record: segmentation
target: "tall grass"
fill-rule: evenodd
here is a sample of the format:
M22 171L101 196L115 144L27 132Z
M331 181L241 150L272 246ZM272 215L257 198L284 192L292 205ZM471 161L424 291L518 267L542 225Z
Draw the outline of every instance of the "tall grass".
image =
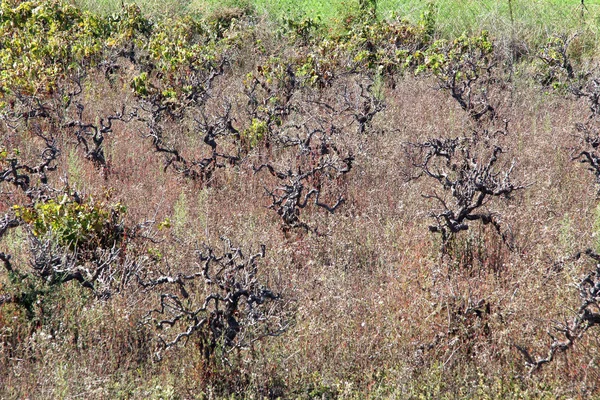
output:
M486 29L496 36L502 36L512 32L529 38L544 37L549 33L558 31L567 32L584 31L597 34L600 23L600 0L586 0L583 9L580 0L387 0L378 0L378 15L384 19L394 14L414 22L418 21L422 14L432 3L436 8L436 30L443 35L451 37L464 32L470 33ZM237 7L252 8L257 14L266 16L277 21L285 17L303 17L320 18L325 24L335 24L350 12L358 12L358 0L190 0L133 0L148 14L156 16L189 14L197 16L209 14L222 7ZM105 13L113 13L121 7L122 0L72 0L75 4L91 11ZM512 2L513 20L511 20L509 3Z

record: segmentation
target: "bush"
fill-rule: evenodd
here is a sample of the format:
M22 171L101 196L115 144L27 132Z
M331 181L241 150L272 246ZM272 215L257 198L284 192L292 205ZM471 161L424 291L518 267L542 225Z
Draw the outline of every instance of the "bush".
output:
M64 194L60 199L37 203L32 207L17 206L13 207L17 217L21 219L30 226L33 234L36 238L52 237L58 244L72 251L87 252L97 248L108 249L118 245L124 234L123 218L127 208L119 202L108 206L103 203L97 203L91 198L86 201Z

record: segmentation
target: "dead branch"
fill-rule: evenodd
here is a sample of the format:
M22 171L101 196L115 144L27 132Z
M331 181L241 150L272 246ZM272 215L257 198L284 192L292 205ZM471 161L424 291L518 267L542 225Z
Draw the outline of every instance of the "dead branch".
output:
M599 127L600 119L600 79L591 79L586 86L578 87L573 87L572 92L578 97L587 99L590 107L590 114L587 121L576 124L578 144L572 148L572 152L571 157L573 161L577 161L587 165L588 169L595 175L596 182L600 184L600 153L597 152L600 145L600 131Z
M125 105L120 110L109 116L100 118L98 124L84 122L83 114L85 107L81 102L76 103L77 114L76 119L65 124L65 128L73 128L77 140L78 146L82 146L85 152L85 157L91 161L98 168L103 168L106 172L107 162L104 152L104 141L107 134L112 133L112 126L114 121L118 121L127 123L133 120L137 115L137 109L132 110L129 114L125 114Z
M243 156L240 145L229 146L225 145L229 138L239 141L240 133L233 125L233 118L231 114L232 105L226 102L222 114L211 118L207 117L202 109L199 109L200 117L195 119L199 131L203 136L203 143L207 148L207 155L202 158L194 159L183 155L182 151L169 144L164 132L167 126L164 121L168 113L168 107L163 105L154 105L149 108L143 108L147 113L147 117L139 117L140 121L145 122L148 131L143 136L151 141L155 152L165 155L165 171L171 168L185 177L203 183L209 182L216 170L232 165L238 165L241 161Z
M540 370L543 365L550 363L555 359L558 354L566 352L574 346L577 341L581 339L590 328L600 325L600 264L596 264L596 269L583 278L577 286L579 291L581 302L576 314L571 320L556 324L548 334L552 341L545 357L535 357L525 346L514 344L515 348L520 352L524 359L525 364L529 369L530 375ZM584 252L577 254L573 259L577 259L583 254L595 261L600 262L600 255L589 249Z
M316 161L316 165L305 171L301 164L294 170L280 171L270 164L264 164L253 167L255 174L265 169L282 184L273 190L265 189L272 202L269 208L274 209L282 219L285 229L296 228L302 228L308 231L315 231L300 219L300 210L305 208L309 204L309 200L313 197L315 205L332 213L344 202L344 197L340 195L333 205L321 201L321 196L324 185L350 172L354 159L352 154L340 159L339 152L335 146L328 146L326 140L323 136L320 143L315 146L318 150ZM305 140L302 145L308 145Z
M288 314L282 308L269 305L281 302L281 296L262 284L259 279L257 260L264 257L265 245L261 246L261 251L247 258L240 248L235 248L227 238L222 238L225 246L222 255L217 255L213 249L206 245L203 251L198 251L199 262L196 267L196 271L190 274L179 273L173 276L161 276L144 280L139 274L138 281L144 289L160 291L160 302L159 307L149 312L146 317L148 321L152 321L158 330L165 332L158 335L160 351L182 344L195 337L202 348L206 359L212 358L218 346L222 346L224 359L232 348L245 348L253 342L269 336L275 336L283 333L289 325ZM203 282L205 291L199 293L192 289L196 282Z
M39 163L31 165L20 160L18 154L7 154L3 160L0 160L0 183L5 182L10 183L24 192L30 199L38 198L47 190L44 188L48 183L48 179L47 172L54 171L58 168L56 161L60 153L54 137L50 134L39 131L36 131L35 135L44 141L45 147L41 151ZM41 186L36 185L33 181L36 176L39 180Z
M115 244L112 248L106 249L98 248L94 253L93 257L86 256L83 260L76 251L72 252L58 245L55 240L50 237L40 238L30 235L30 248L31 256L30 265L32 274L41 279L50 285L59 285L74 280L78 282L83 286L97 293L106 294L105 290L99 290L96 286L108 286L107 277L111 275L108 271L116 262L119 258L119 249Z
M417 174L409 179L418 179L424 176L434 180L444 192L443 196L436 193L424 194L424 198L435 200L441 206L441 210L432 212L431 215L436 224L429 226L430 231L442 234L443 246L457 233L468 229L470 222L479 221L485 224L491 224L510 247L511 245L510 237L503 232L498 218L493 212L481 210L494 198L511 198L515 191L523 189L524 185L515 183L510 179L515 165L514 161L508 165L497 165L504 150L499 145L495 145L489 150L485 150L489 144L487 136L484 149L481 148L482 136L475 136L464 138L433 139L419 143L409 143L407 148L413 167L417 169Z

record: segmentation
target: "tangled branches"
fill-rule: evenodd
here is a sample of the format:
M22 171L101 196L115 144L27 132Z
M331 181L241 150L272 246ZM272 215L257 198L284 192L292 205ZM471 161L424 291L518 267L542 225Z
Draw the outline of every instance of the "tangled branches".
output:
M235 150L218 151L218 146L228 137L239 137L239 132L233 127L231 113L231 105L226 105L223 114L209 120L202 111L200 118L195 120L199 131L203 138L204 145L209 148L207 156L197 159L183 155L181 151L168 143L164 133L165 127L162 121L165 116L166 106L156 106L149 111L149 116L139 119L147 124L148 131L144 136L151 139L155 152L165 155L165 171L171 167L178 173L189 179L205 183L210 180L216 169L223 168L229 165L237 165L241 160L238 147L234 146Z
M36 164L31 164L23 162L19 157L20 153L13 151L10 153L6 150L0 149L0 184L6 182L11 184L19 189L23 192L32 200L39 198L44 191L48 181L47 172L57 170L57 165L56 161L60 153L54 137L50 134L44 133L40 131L36 131L35 135L43 141L45 145L39 157L40 161ZM41 187L37 183L32 181L36 176L39 180Z
M263 244L260 252L248 257L244 255L240 248L233 247L228 239L222 238L226 248L220 256L211 248L206 245L204 251L198 251L199 263L195 272L189 274L181 273L171 276L163 276L145 281L139 276L139 283L148 290L153 289L160 291L160 306L147 314L147 320L153 322L159 331L160 350L168 349L193 338L201 348L206 359L210 359L218 348L223 349L222 356L225 360L229 350L245 348L254 342L268 336L276 336L284 332L291 323L280 295L261 283L258 272L258 259L264 257L265 249ZM204 283L204 291L196 287L199 281Z
M308 225L299 218L300 210L306 207L311 197L314 197L314 204L332 213L344 202L343 196L339 196L333 205L328 205L320 200L323 178L334 179L343 175L349 172L352 166L353 157L351 155L341 160L341 166L327 160L307 171L303 172L301 168L296 171L289 170L285 172L277 171L271 164L263 164L253 170L257 173L263 169L267 169L271 175L282 181L288 181L283 185L273 190L265 189L272 200L270 208L275 210L282 219L284 224L285 229L294 228L304 228L307 232L312 230ZM306 191L305 183L311 182L313 187Z
M88 256L84 259L75 252L70 252L59 245L50 237L40 239L30 234L30 250L32 257L30 262L32 274L46 282L49 286L63 284L73 280L78 282L84 287L90 289L100 297L110 296L108 289L110 285L109 280L114 279L114 273L111 269L119 258L119 248L116 244L108 249L96 248L93 257ZM106 290L98 289L101 287Z
M296 74L292 65L286 65L278 63L267 63L263 66L258 66L257 70L245 83L244 94L247 99L247 103L245 107L245 111L249 118L264 121L269 128L279 125L294 111L293 97L301 88L301 79Z
M265 185L265 190L271 201L269 208L275 210L282 220L284 232L297 228L319 234L316 228L301 218L301 211L311 205L333 214L344 202L345 198L335 187L340 185L345 176L351 171L354 163L354 150L344 141L349 137L362 139L369 129L374 118L385 108L385 104L372 93L373 82L350 77L348 81L339 82L343 89L334 92L312 88L305 88L302 99L292 108L293 112L282 126L270 128L270 140L279 152L280 160L272 159L252 166L255 174L266 171L278 182Z
M511 246L509 233L503 231L498 216L491 211L481 210L494 198L510 199L514 192L526 187L512 182L511 177L514 167L514 161L509 165L498 165L503 149L495 143L487 152L481 148L481 139L476 136L464 138L434 139L420 143L408 143L409 156L418 173L410 179L417 179L423 176L433 179L446 194L430 193L422 196L427 199L433 199L441 206L441 210L432 212L435 224L429 226L430 231L441 234L444 245L457 233L469 229L469 222L480 221L484 224L492 224L507 244ZM485 148L490 144L484 139Z
M495 65L494 49L486 31L479 36L475 37L462 36L452 41L436 41L427 52L427 58L421 69L429 71L437 78L441 89L450 93L474 124L473 133L467 137L447 138L435 138L421 143L408 143L407 148L408 157L412 165L417 171L409 180L417 179L424 176L433 180L445 192L441 195L435 191L422 195L428 199L434 199L442 209L430 213L436 223L429 226L430 231L441 234L443 243L442 250L454 235L469 228L469 223L475 221L493 226L508 246L513 247L510 231L502 228L498 215L485 209L493 198L510 199L514 192L524 188L521 184L514 183L511 178L515 162L500 164L501 156L506 152L496 139L508 133L508 122L502 119L503 127L497 128L498 119L497 108L490 100L490 93L498 82L494 72Z
M306 137L293 137L281 134L278 139L280 146L289 147L297 151L295 166L291 166L286 169L279 169L270 163L266 163L253 167L255 174L265 169L280 182L280 186L273 189L264 188L272 201L270 208L275 210L282 219L285 231L292 228L302 228L308 231L317 231L300 219L300 210L305 208L313 196L315 205L332 213L343 203L345 199L340 194L331 206L320 199L326 187L351 171L354 159L353 154L341 155L339 149L332 141L331 137L321 127L312 129L306 124L290 127L299 132L305 131Z
M554 328L554 334L549 331L548 334L552 340L552 342L545 357L535 357L523 346L515 344L516 349L521 353L529 370L530 375L540 370L543 365L550 363L555 359L556 355L568 351L590 328L600 325L600 255L588 249L584 254L593 260L597 263L595 271L591 272L582 279L577 286L579 291L581 302L575 316L572 320L557 324ZM572 258L577 259L581 257L582 253L579 253Z
M224 168L228 165L237 165L241 160L240 132L233 126L232 103L226 99L219 113L212 110L209 113L207 103L213 98L212 85L217 78L223 74L227 60L223 59L219 65L211 69L196 72L194 86L185 87L189 89L183 99L165 97L163 93L140 95L140 103L138 120L146 125L146 132L142 135L151 141L155 152L165 156L165 171L171 168L176 172L187 178L204 184L210 180L217 169ZM205 150L198 156L187 155L187 149L176 145L175 137L166 133L188 128L185 122L192 119L196 122L195 134L201 135Z
M98 168L107 168L107 161L105 157L103 144L105 139L105 135L112 133L112 125L114 121L129 122L137 115L137 110L132 111L129 115L125 115L125 105L120 110L105 118L101 117L98 124L83 122L83 112L85 108L82 103L77 103L77 116L75 120L68 122L65 126L69 128L74 128L78 144L82 146L85 152L85 157L93 163Z
M491 103L488 97L491 87L495 80L493 73L495 65L493 49L493 45L488 36L487 32L484 31L481 36L473 37L462 36L450 42L442 40L434 43L427 53L428 57L424 64L418 69L430 71L438 80L441 89L450 93L452 97L470 117L476 123L482 122L486 116L492 121L496 116L496 109Z
M580 142L579 148L574 153L572 156L572 161L578 161L584 164L587 164L588 169L595 175L597 184L600 184L600 154L598 154L597 150L600 143L600 137L596 131L591 129L590 124L586 125L579 123L581 124L577 124L577 128L581 135L579 136Z
M579 144L572 150L572 160L580 162L587 165L588 169L595 175L597 183L600 183L600 155L597 150L600 145L600 131L599 127L600 119L600 79L592 79L587 85L573 89L574 94L578 97L587 99L590 107L590 114L588 120L583 123L577 123L576 128L579 133L577 136L579 140Z

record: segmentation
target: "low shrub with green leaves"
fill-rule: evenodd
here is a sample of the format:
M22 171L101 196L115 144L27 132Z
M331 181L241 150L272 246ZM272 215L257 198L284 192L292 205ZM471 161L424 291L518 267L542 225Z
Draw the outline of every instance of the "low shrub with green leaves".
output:
M50 235L60 245L73 250L92 250L96 248L111 248L119 243L124 232L123 219L127 208L119 203L108 205L104 203L99 203L90 198L85 201L76 200L66 194L56 200L52 199L44 202L38 202L31 207L17 206L13 207L17 217L21 219L31 227L32 234L40 239Z
M86 72L91 67L97 65L110 54L114 53L118 54L135 42L138 37L149 34L153 23L142 15L138 6L130 5L122 8L121 12L110 16L99 16L81 10L66 2L50 0L46 1L19 1L9 0L2 2L0 13L0 35L2 39L0 50L0 76L2 80L0 87L0 93L15 92L30 95L40 95L52 93L58 90L65 90L59 83L67 81L69 77Z
M0 67L2 82L2 92L13 90L29 93L48 92L56 90L56 80L78 69L78 63L94 59L102 50L110 31L109 25L101 18L85 13L70 5L59 2L23 2L3 1L1 6L0 21L0 34L3 39L3 45L0 51Z

